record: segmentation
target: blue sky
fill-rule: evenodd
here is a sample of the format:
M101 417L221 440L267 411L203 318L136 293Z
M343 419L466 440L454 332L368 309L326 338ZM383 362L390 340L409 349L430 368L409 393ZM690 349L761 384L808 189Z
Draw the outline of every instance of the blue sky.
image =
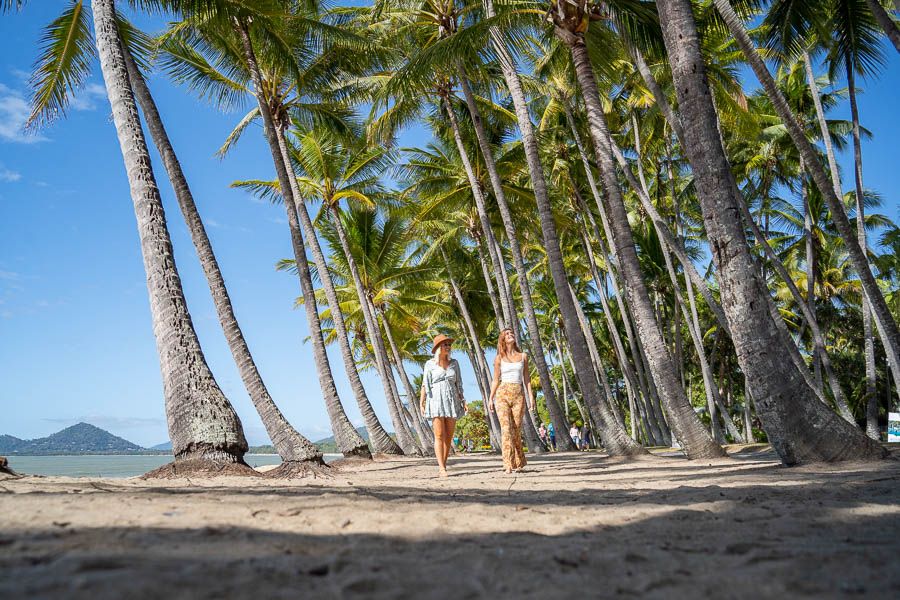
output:
M167 440L160 378L132 204L98 68L66 117L33 135L22 134L20 128L27 113L27 75L37 54L40 28L58 12L61 2L32 2L23 14L0 17L0 432L24 438L41 437L83 419L142 445L151 445ZM212 156L241 114L220 114L158 76L150 84L206 223L250 347L277 403L300 431L316 440L331 433L315 376L303 313L292 308L299 287L291 275L275 271L275 262L292 254L282 208L261 203L227 186L236 179L273 177L270 157L257 128L249 132L227 159ZM179 268L196 329L214 374L242 417L250 443L266 442L264 431L244 391L219 327L206 284L163 171L157 167ZM887 47L888 65L880 79L866 83L860 106L864 123L875 135L863 147L866 185L884 195L884 212L897 221L900 124L896 105L900 88L900 59ZM329 352L346 409L355 423L361 423L337 351ZM372 374L363 374L364 383L384 424L390 424L380 386ZM421 145L427 140L419 130L404 137L403 145ZM470 371L465 388L470 400L479 396ZM852 174L850 155L840 157L845 174ZM849 119L849 108L843 106L832 115Z

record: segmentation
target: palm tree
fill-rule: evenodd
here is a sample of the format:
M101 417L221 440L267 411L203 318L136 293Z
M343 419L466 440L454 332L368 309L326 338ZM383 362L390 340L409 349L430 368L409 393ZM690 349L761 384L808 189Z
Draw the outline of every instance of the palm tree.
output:
M694 169L694 177L721 289L724 308L740 366L752 390L757 412L776 451L785 465L811 461L883 457L884 450L817 400L788 356L786 346L768 311L768 292L750 254L735 197L738 192L718 131L716 111L711 101L692 8L689 0L659 0L660 21L670 60L680 111L692 115L692 127L685 129L686 152Z
M608 129L585 39L587 24L591 15L586 2L576 7L560 1L551 8L556 35L569 49L587 111L590 131L601 173L606 211L616 255L620 261L627 298L650 365L650 372L667 410L670 423L689 458L701 458L724 455L724 451L702 427L680 384L675 367L655 318L653 307L641 272L624 201L615 168Z
M133 90L130 85L122 34L113 0L92 0L94 39L126 169L138 224L154 329L161 364L168 429L177 465L194 458L195 468L203 469L205 463L242 463L247 447L240 420L218 385L207 364L191 321L174 258L163 207L152 169L150 156L139 118ZM68 92L78 87L88 73L90 55L90 33L83 3L75 0L48 29L47 46L36 76L38 87L32 119L61 112L68 101ZM185 466L176 467L183 473Z
M513 103L525 154L528 173L532 184L540 220L543 241L567 339L570 345L576 369L576 375L583 394L587 397L602 398L602 391L595 377L585 336L582 331L573 299L569 291L569 284L560 247L559 237L554 219L538 145L525 96L514 61L498 28L491 26L490 35L492 47L497 54L506 85ZM601 409L601 420L597 425L605 447L613 454L637 454L643 452L617 422L611 412ZM495 15L492 0L484 0L486 17L490 18ZM604 407L604 403L597 401L597 406Z
M341 217L340 202L349 201L373 210L378 200L385 194L379 177L396 162L396 156L385 148L368 146L360 138L343 141L326 131L319 129L305 132L298 132L297 149L294 155L298 169L297 185L299 197L304 200L314 199L322 202L322 210L330 220L339 241L337 248L346 260L360 303L370 340L386 366L391 364L378 323L378 312L373 310L372 298L363 283L359 266L351 251ZM410 410L413 415L413 426L419 436L423 450L427 452L430 435L419 414L416 397L403 366L392 349L395 358L393 362L398 370L407 393ZM389 327L385 319L385 335L393 348ZM394 377L388 367L388 376Z
M264 135L270 148L286 210L295 259L297 266L318 377L337 444L343 454L371 457L368 447L346 416L335 385L323 340L312 280L307 262L303 236L298 218L299 198L295 198L292 191L292 178L288 173L289 164L286 160L283 131L285 125L281 120L276 125L269 99L265 95L266 87L253 45L250 26L246 15L237 15L234 19L234 30L240 42L253 85L264 127Z
M766 66L759 55L740 18L727 0L714 0L715 5L773 104L774 108L786 127L816 185L827 201L836 226L849 252L862 283L866 298L869 303L895 377L900 377L900 332L873 275L865 252L859 243L858 232L854 232L844 207L834 188L834 183L825 172L811 143L804 133Z

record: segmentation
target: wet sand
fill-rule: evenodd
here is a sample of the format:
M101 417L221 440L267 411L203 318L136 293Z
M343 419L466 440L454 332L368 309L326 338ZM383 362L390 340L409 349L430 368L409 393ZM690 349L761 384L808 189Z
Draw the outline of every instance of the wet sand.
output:
M420 598L606 598L900 597L900 461L781 468L770 451L748 452L724 460L700 461L658 457L632 461L615 460L595 452L531 457L527 473L503 475L498 455L451 456L451 477L437 478L434 463L425 459L399 458L341 465L331 476L291 481L244 478L161 481L34 477L0 479L0 598Z

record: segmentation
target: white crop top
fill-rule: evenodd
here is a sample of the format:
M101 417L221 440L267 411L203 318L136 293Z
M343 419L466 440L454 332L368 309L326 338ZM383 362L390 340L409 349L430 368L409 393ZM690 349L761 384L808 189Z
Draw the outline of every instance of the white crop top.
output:
M500 381L503 383L523 383L522 373L523 373L524 360L513 362L509 362L501 360L500 363Z

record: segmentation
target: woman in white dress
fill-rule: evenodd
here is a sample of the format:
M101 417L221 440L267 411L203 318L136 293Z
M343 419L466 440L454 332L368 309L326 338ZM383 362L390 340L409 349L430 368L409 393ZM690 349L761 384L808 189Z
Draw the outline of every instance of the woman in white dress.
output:
M512 329L505 329L499 334L497 354L494 364L494 373L488 406L491 412L497 412L502 434L502 454L505 473L520 471L527 465L522 442L522 425L525 414L526 403L529 410L534 411L534 403L531 390L527 355L520 351Z
M441 334L434 338L432 350L434 356L425 363L422 386L420 397L420 407L425 418L431 418L434 437L434 449L439 468L439 474L442 478L447 476L446 466L457 420L467 412L463 396L460 370L458 362L450 357L453 339Z

